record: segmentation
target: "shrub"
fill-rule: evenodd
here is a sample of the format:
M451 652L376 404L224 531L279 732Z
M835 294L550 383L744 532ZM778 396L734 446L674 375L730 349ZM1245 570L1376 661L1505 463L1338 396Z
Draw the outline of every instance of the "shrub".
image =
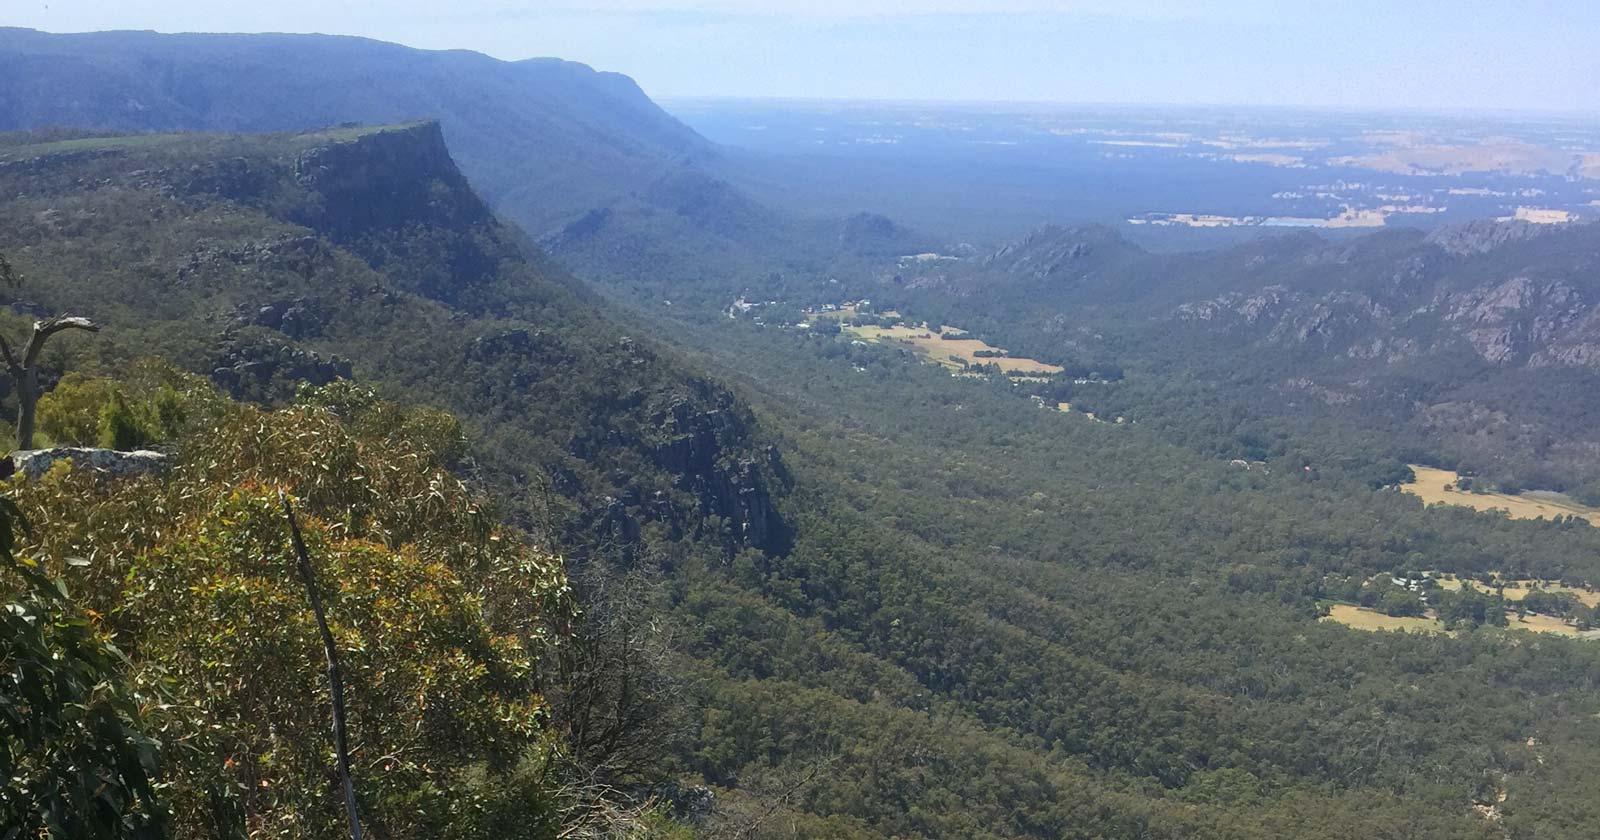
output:
M557 816L559 774L545 771L564 751L547 725L548 707L538 691L540 657L573 619L560 561L502 530L448 470L433 443L459 440L459 429L435 412L407 412L354 392L327 398L341 409L306 403L272 413L175 387L164 399L169 417L187 416L178 462L167 476L112 482L64 469L15 485L18 503L37 527L20 552L49 573L66 577L92 621L82 626L115 641L127 654L126 681L138 695L164 698L149 734L171 748L160 784L175 836L336 838L344 832L340 791L329 779L328 703L318 636L289 548L276 490L284 487L295 499L343 662L351 736L362 748L355 781L362 806L388 838L548 836ZM113 398L106 413L122 430L134 407Z
M37 429L54 445L95 446L127 450L173 440L182 435L201 404L213 406L221 400L205 382L158 362L141 362L120 382L76 372L65 375L56 387L41 397L38 408Z
M122 655L68 594L64 583L46 576L13 555L14 527L23 523L20 513L9 499L0 498L0 592L6 596L6 609L0 612L0 709L0 821L10 837L119 839L160 835L164 815L151 779L160 768L160 744L143 734L139 701L125 684Z
M37 429L57 445L93 446L100 440L102 411L111 403L116 386L109 380L78 373L70 373L63 377L56 387L41 397L37 409Z
M131 450L140 448L149 444L152 439L120 391L113 391L110 400L100 409L98 421L98 445L105 448L121 450Z

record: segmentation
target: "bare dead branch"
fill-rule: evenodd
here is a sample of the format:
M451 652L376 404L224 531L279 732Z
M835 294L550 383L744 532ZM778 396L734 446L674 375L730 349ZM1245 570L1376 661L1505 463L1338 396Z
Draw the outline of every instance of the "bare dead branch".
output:
M291 543L296 555L299 574L306 589L323 644L332 699L333 730L338 768L343 784L347 815L352 840L362 840L363 834L360 824L347 744L346 719L342 678L336 646L327 622L309 553L305 545L291 505L286 494L280 488L279 498L290 527Z
M778 812L793 797L812 784L820 773L838 761L838 755L815 762L805 775L771 800L771 804L762 813L730 835L730 840L743 840L751 835L764 823Z
M25 351L23 367L32 368L47 339L56 333L69 329L79 329L96 333L101 329L99 325L87 318L74 316L57 316L41 321L35 321L32 335Z

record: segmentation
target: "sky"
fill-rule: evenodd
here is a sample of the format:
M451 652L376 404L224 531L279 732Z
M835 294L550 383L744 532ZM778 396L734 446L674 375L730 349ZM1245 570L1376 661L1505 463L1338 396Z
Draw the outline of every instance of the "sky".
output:
M629 74L656 98L720 97L1298 106L1346 108L1600 112L1600 3L1593 0L1047 0L447 0L200 0L0 0L0 23L63 32L132 28L163 31L308 32L359 35L425 48L465 48L508 59L555 56Z

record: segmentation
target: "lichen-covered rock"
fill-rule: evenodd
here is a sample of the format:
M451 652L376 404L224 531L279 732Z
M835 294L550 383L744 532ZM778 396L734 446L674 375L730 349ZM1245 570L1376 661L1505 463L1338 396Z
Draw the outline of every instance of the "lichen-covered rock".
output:
M17 451L11 454L12 471L23 475L30 479L37 479L58 462L70 460L73 470L87 470L111 478L132 478L164 472L169 466L168 457L162 453L149 450L120 451L111 449L78 447L58 447L46 449Z

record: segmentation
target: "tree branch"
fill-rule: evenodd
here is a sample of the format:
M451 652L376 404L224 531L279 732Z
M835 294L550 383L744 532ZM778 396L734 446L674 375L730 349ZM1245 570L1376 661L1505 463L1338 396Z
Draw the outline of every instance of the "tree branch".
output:
M339 773L342 781L351 840L362 840L363 834L360 824L347 744L345 707L342 679L336 646L327 622L310 557L287 495L280 488L279 498L290 527L291 543L296 554L299 573L306 588L324 647L333 709L333 730Z
M21 366L16 358L8 341L2 336L0 336L0 353L3 353L3 357L9 371L15 375L20 373Z
M23 363L23 368L32 368L47 339L53 334L68 329L79 329L92 332L99 332L100 326L88 318L73 316L56 316L43 321L35 321L32 335L26 348Z
M814 763L806 775L780 794L772 799L769 808L731 835L736 840L742 840L749 836L765 822L777 813L790 799L812 783L820 773L838 761L839 757L836 755Z

